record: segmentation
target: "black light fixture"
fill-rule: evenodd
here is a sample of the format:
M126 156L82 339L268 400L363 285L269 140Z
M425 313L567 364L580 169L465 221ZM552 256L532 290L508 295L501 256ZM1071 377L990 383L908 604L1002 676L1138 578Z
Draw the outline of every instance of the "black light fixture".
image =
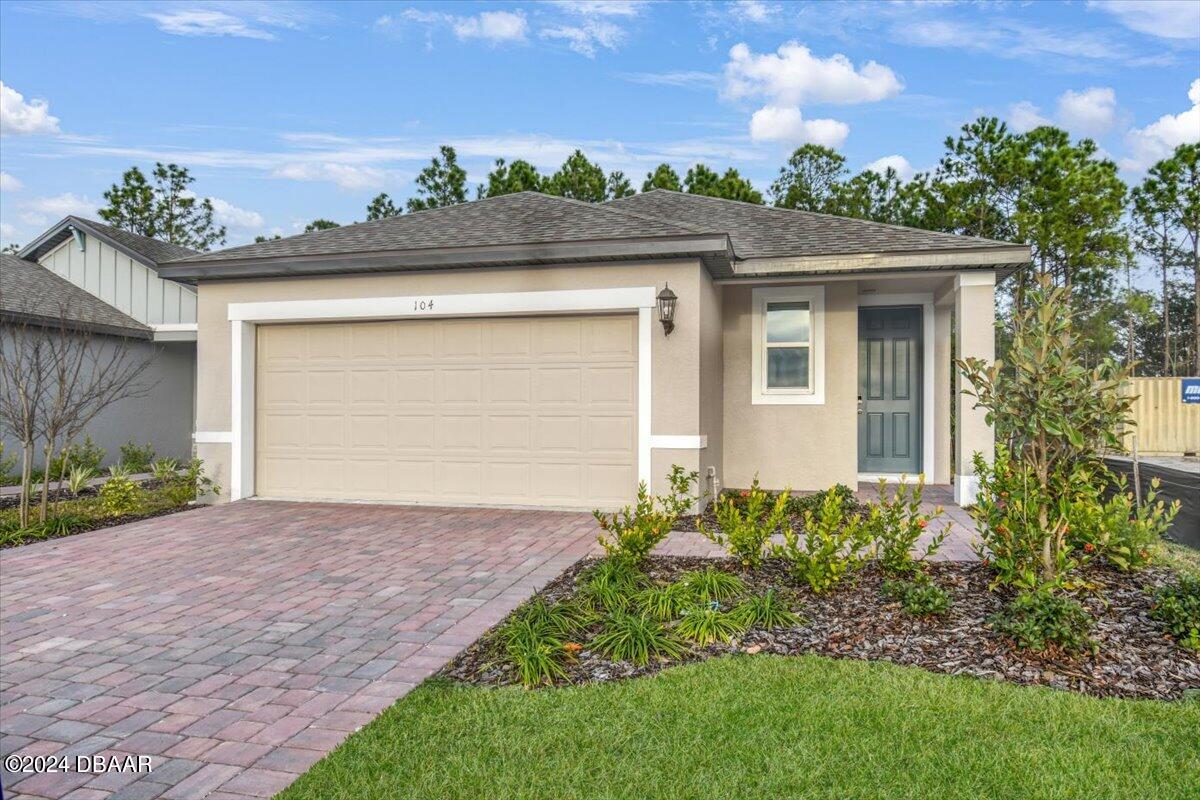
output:
M665 282L663 290L657 296L658 312L660 321L663 325L664 335L668 335L674 330L674 318L677 300L677 296L669 287Z

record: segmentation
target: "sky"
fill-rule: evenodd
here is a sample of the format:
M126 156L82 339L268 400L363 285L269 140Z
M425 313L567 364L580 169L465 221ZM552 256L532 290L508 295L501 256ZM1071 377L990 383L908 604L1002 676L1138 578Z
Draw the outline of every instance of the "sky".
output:
M104 192L131 165L150 171L156 161L173 161L191 170L197 195L211 198L232 246L262 234L292 235L317 216L345 223L364 219L366 204L382 190L399 202L413 193L413 178L443 143L455 146L472 183L483 181L495 158L524 158L550 173L578 146L607 171L622 169L637 185L663 160L682 174L694 163L737 168L765 191L793 148L810 141L840 149L853 171L894 165L903 176L935 166L946 138L979 115L998 115L1018 131L1049 122L1094 139L1131 182L1180 143L1200 140L1200 2L1102 0L1071 2L638 2L631 0L490 3L44 2L2 0L0 12L0 243L26 243L67 213L94 217Z

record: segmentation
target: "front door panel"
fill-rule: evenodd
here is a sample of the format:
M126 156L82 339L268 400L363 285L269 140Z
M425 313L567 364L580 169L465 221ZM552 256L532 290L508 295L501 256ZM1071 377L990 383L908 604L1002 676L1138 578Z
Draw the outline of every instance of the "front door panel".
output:
M902 473L915 474L921 471L922 310L917 307L865 307L859 309L859 348L858 469L865 473Z

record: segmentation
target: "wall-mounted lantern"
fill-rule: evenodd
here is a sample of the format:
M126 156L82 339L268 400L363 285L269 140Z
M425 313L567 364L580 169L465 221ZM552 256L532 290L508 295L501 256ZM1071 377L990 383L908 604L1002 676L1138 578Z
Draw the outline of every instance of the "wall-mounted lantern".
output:
M662 324L664 331L664 335L668 335L674 330L674 319L677 300L677 296L673 291L669 289L669 285L664 284L664 288L657 296L658 311L659 319Z

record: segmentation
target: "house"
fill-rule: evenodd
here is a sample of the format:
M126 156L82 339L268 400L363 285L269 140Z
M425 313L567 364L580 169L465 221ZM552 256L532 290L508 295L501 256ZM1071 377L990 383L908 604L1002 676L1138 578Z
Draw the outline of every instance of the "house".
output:
M160 262L198 255L192 249L140 236L91 220L68 215L15 255L5 254L0 273L0 325L27 322L57 327L64 314L70 322L95 335L126 340L139 352L154 359L138 380L150 388L142 396L121 401L104 412L83 432L108 452L106 462L116 461L120 446L130 441L152 444L159 455L186 459L191 454L194 411L196 332L196 293L194 287L160 276ZM3 440L6 454L19 451L19 446L6 431Z
M611 506L631 501L641 480L660 490L672 463L700 472L705 489L748 486L757 474L764 487L814 489L871 476L925 473L932 482L951 482L964 503L974 493L971 454L992 452L993 438L984 413L952 389L951 340L958 356L994 357L994 284L1030 260L1026 246L657 190L599 205L527 192L182 258L159 267L162 276L196 283L198 294L197 448L231 499L250 497L572 507ZM958 436L951 452L951 417L956 415Z

